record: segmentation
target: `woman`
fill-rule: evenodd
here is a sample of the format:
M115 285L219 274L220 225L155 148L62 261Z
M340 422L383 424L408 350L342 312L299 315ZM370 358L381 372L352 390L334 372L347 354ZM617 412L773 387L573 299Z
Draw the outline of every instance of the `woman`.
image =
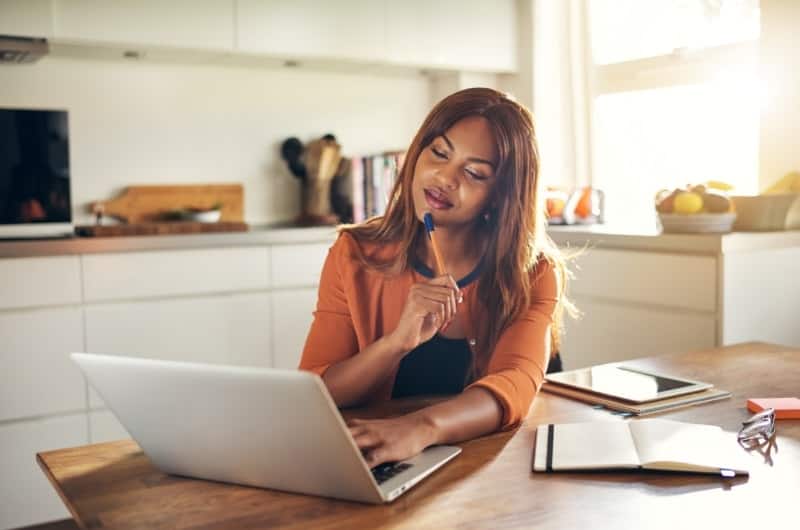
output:
M430 445L452 443L520 425L541 383L551 354L551 336L557 339L566 273L563 261L546 235L539 180L536 139L530 112L502 93L486 88L470 88L450 95L433 108L410 145L384 215L354 226L343 227L323 266L317 307L299 368L320 374L337 406L344 407L411 395L458 394L450 399L401 417L377 420L352 420L348 427L370 466L411 458ZM435 237L447 274L435 275L434 255L423 222L425 212L431 212L435 226Z

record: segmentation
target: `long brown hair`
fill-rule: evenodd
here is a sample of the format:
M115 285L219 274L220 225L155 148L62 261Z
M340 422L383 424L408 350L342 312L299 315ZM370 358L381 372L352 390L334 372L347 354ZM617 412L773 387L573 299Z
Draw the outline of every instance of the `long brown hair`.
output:
M487 236L488 246L484 260L484 269L478 281L477 294L491 317L482 319L486 326L485 332L478 334L473 369L473 375L482 373L502 332L528 309L531 303L531 275L540 259L544 258L553 266L558 278L558 301L552 329L553 352L557 351L565 306L569 307L564 294L568 273L564 259L545 231L546 224L539 175L539 157L532 115L530 111L507 95L489 88L469 88L452 94L441 101L431 110L410 145L396 182L392 189L384 215L372 218L361 224L340 226L340 231L350 233L357 241L398 244L396 255L379 259L365 255L361 257L368 266L384 272L405 271L424 235L421 224L416 217L412 194L412 183L417 160L424 149L436 138L442 135L459 120L469 116L481 116L489 122L500 158L495 172L497 181L490 198L489 222L482 224Z

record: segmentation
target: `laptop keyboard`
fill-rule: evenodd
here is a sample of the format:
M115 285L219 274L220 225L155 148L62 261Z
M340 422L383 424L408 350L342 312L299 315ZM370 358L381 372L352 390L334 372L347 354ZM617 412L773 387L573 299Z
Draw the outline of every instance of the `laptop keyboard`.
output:
M371 470L374 477L379 485L400 473L412 467L412 464L401 462L396 462L394 463L385 463L375 467Z

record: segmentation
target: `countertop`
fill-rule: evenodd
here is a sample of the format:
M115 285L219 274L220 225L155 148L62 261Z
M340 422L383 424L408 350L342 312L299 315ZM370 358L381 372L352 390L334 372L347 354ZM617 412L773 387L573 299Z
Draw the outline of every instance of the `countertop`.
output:
M0 240L0 258L87 254L98 253L242 246L283 245L310 243L329 243L334 240L336 232L335 227L312 227L308 228L266 225L255 225L247 232L165 235L94 238L80 237L49 239ZM547 231L557 244L573 248L604 248L706 255L714 255L762 249L800 247L800 231L766 232L740 232L724 234L663 234L655 228L648 230L634 230L606 225L579 226L550 226Z
M720 234L691 234L663 233L658 229L634 230L625 227L605 225L574 225L570 226L552 226L548 228L549 235L559 246L619 249L709 255L714 255L765 249L800 247L800 230L765 232L736 232Z
M293 227L266 225L251 225L248 232L211 232L207 233L142 236L93 237L73 237L48 239L0 240L0 258L57 255L90 254L94 253L203 248L272 245L283 245L309 243L334 242L336 230L333 226L315 227Z

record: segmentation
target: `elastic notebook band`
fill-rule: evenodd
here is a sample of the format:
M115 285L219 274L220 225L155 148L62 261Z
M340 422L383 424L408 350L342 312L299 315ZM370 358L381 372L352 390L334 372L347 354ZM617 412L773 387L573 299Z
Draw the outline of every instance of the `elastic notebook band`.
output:
M548 427L547 445L546 460L546 472L553 472L552 464L553 458L554 434L554 424L549 424Z

